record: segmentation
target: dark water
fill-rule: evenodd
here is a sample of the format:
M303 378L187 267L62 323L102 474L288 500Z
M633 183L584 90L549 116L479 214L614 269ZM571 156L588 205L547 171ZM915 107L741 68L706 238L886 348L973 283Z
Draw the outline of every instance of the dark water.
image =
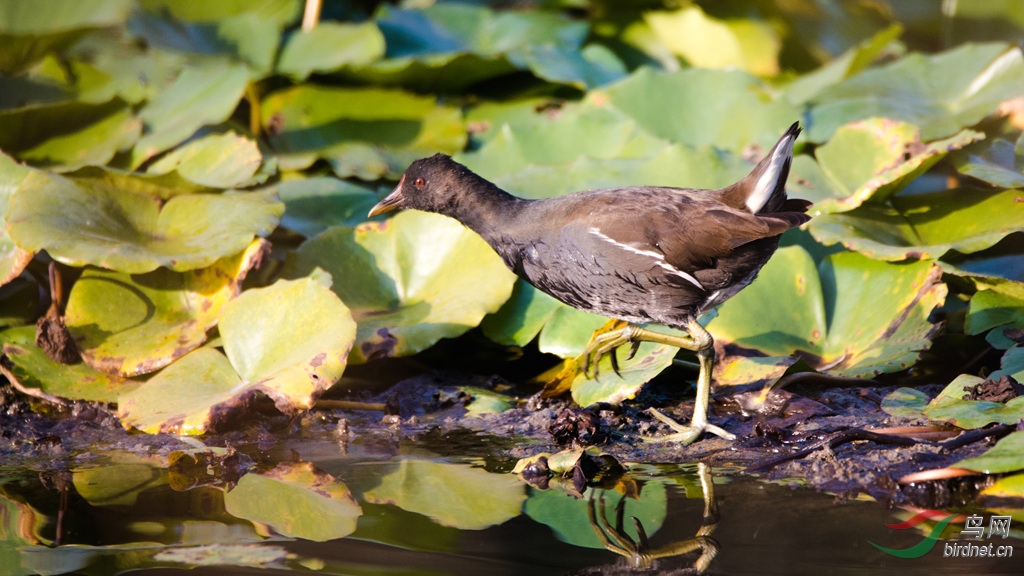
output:
M231 461L167 470L166 457L149 459L113 451L63 472L0 468L0 575L84 573L117 574L140 569L149 573L200 572L268 574L267 569L326 574L551 574L686 573L700 557L700 546L717 549L707 573L736 574L1024 574L1021 510L974 510L988 528L991 516L1013 515L1008 538L986 534L978 543L1012 553L1010 558L945 557L946 544L964 544L962 523L952 522L937 541L917 558L900 558L876 549L870 542L898 551L920 545L937 524L935 520L902 531L885 527L908 520L914 514L867 499L838 502L836 497L793 484L765 483L731 470L709 470L694 465L632 465L625 477L576 498L554 488L544 491L530 487L508 472L513 461L488 455L499 452L486 439L468 438L442 446L396 442L389 450L357 443L343 447L327 435L284 443L262 455L256 471L243 476L228 496L222 481L230 475ZM631 517L635 516L649 539L639 552L666 557L655 560L638 555L631 569L627 551L642 542ZM622 534L616 532L616 505L624 500ZM604 549L599 531L622 555ZM459 457L438 457L437 452L466 454ZM606 522L599 520L603 500Z

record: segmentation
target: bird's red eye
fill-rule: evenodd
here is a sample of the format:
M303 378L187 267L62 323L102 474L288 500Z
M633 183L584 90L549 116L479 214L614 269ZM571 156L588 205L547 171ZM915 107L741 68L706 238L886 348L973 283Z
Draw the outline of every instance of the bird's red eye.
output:
M425 184L425 180L421 177L419 177L415 179L413 183L417 188L422 188Z

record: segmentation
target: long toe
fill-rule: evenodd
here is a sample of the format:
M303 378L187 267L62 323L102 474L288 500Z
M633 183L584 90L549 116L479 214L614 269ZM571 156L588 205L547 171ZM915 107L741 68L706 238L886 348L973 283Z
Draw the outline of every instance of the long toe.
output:
M692 424L689 426L685 426L670 418L654 408L647 409L653 416L673 429L674 433L663 436L653 437L643 437L643 442L676 442L685 445L689 445L698 439L705 431L714 434L731 441L736 439L735 435L719 427L709 423L701 425Z

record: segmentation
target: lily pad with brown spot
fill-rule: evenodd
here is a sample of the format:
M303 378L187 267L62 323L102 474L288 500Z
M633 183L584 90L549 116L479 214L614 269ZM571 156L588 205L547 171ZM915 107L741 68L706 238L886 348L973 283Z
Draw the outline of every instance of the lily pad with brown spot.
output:
M65 319L86 363L98 370L123 376L134 376L156 371L203 344L208 330L217 324L222 307L241 293L241 285L247 274L269 254L269 242L258 238L240 254L220 259L209 267L179 273L162 268L149 273L135 275L93 268L87 268L74 285L69 298Z
M830 375L848 377L868 377L909 368L929 345L940 326L929 322L930 312L944 301L947 289L940 279L942 271L930 261L895 264L873 260L856 253L844 252L827 256L818 267L802 246L780 248L752 284L720 307L718 317L710 322L708 329L721 345L734 345L767 356L798 356L815 369ZM718 380L720 384L741 384L746 382Z

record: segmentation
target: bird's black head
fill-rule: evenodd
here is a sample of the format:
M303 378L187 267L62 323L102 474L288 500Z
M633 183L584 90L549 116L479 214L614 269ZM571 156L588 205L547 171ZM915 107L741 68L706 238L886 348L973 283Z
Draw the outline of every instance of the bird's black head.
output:
M395 210L407 208L450 215L460 196L472 187L472 179L478 177L466 168L453 160L447 155L439 153L433 156L417 160L408 167L396 188L387 196L371 209L368 215L371 217Z

